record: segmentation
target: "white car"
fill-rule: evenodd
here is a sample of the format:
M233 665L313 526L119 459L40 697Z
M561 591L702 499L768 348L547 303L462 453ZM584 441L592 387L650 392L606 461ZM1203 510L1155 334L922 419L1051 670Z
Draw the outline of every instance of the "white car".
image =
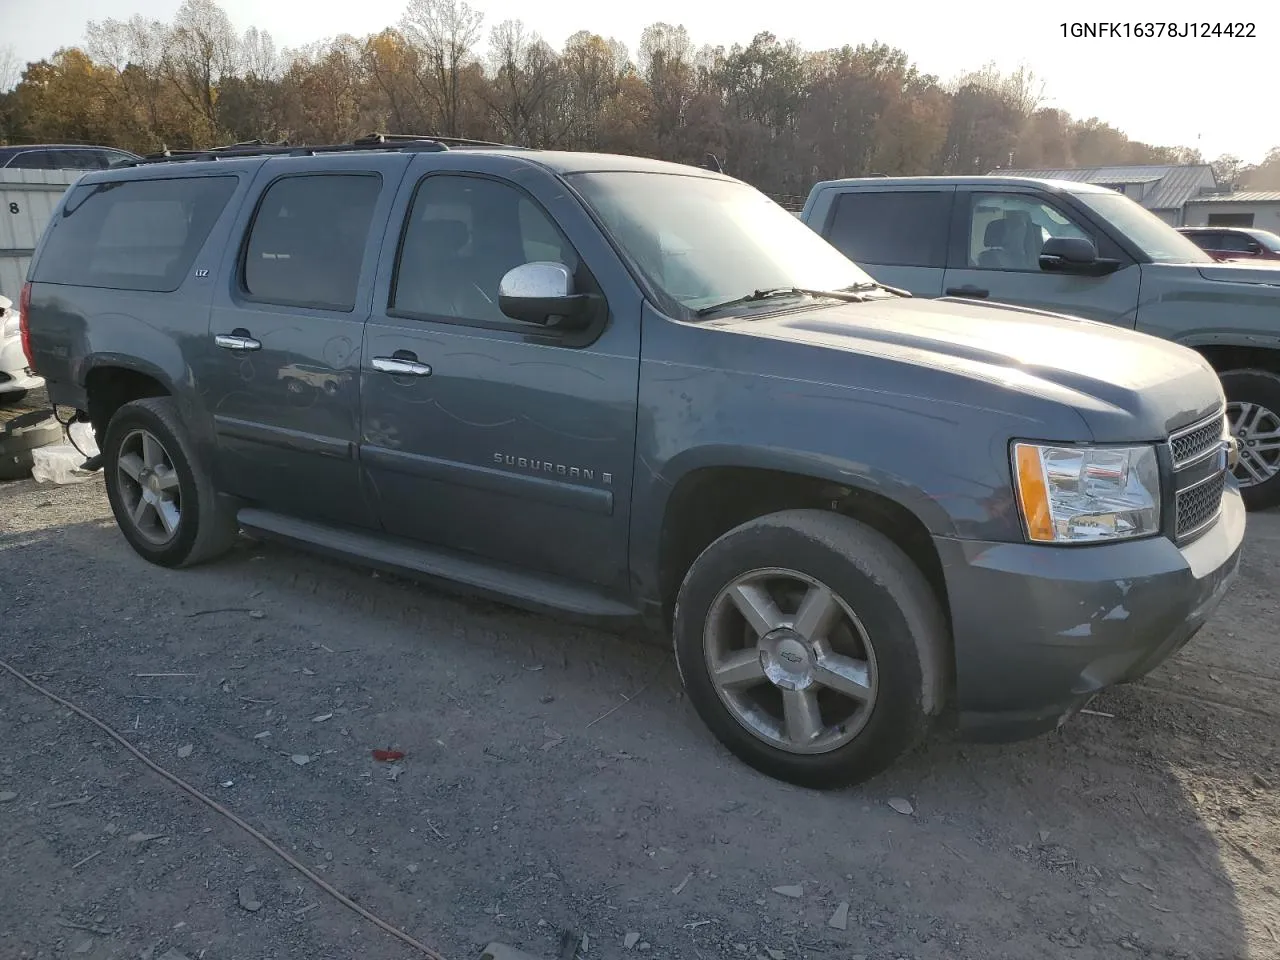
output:
M12 300L0 294L0 404L19 401L29 391L43 386L44 381L31 373L21 341L18 312L12 308Z

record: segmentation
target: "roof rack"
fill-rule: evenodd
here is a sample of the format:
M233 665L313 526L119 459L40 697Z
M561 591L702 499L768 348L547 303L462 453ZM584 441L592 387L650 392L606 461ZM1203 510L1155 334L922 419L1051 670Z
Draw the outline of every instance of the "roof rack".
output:
M186 161L211 161L266 156L311 156L319 154L372 150L396 152L438 152L462 148L527 149L522 147L494 142L460 138L373 133L344 144L314 145L291 145L286 141L267 143L259 139L199 150L168 150L146 155L130 165Z

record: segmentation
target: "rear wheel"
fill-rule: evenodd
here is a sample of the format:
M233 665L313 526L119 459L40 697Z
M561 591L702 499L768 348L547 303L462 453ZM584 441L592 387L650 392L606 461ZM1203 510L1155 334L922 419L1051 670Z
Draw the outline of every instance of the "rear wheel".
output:
M121 407L112 418L105 435L103 468L109 501L121 531L136 552L149 561L167 567L187 566L210 560L231 548L238 530L233 506L218 497L211 481L194 455L194 447L178 417L173 399L165 397L136 400Z
M813 788L830 788L861 781L884 769L922 737L941 696L939 678L946 641L944 620L932 590L912 562L883 535L851 518L821 511L787 511L751 521L721 537L695 561L680 590L675 617L675 653L690 700L708 727L736 756L770 776Z
M1280 504L1280 376L1263 370L1241 370L1223 373L1220 377L1227 400L1227 417L1231 432L1238 442L1239 457L1234 474L1239 483L1245 504L1251 510L1265 509Z

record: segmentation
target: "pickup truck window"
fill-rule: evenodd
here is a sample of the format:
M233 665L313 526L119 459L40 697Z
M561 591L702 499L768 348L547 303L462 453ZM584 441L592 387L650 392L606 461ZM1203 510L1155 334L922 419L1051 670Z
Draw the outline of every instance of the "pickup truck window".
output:
M498 307L498 289L502 278L511 268L539 260L563 263L574 273L579 269L579 256L546 213L522 192L509 184L481 177L456 175L430 175L419 184L408 214L389 305L397 312L492 325L511 326L513 322Z
M945 267L951 205L954 193L937 191L858 191L844 193L837 199L827 237L830 243L854 262L888 266Z
M254 300L291 305L302 305L349 312L353 310L372 216L381 188L381 178L375 174L324 174L283 177L268 186L252 225L245 256L243 277L245 290Z
M872 278L801 221L755 189L739 182L702 176L633 172L596 172L569 175L569 179L604 224L611 236L664 302L657 305L677 318L691 319L695 310L760 290L776 288L839 290L861 283L873 283Z
M1001 193L973 194L969 217L967 251L967 267L979 269L1038 271L1040 254L1045 242L1052 238L1086 238L1096 242L1096 238L1051 205L1028 195Z
M1111 224L1154 263L1213 263L1212 258L1189 239L1134 201L1110 191L1074 193L1075 199L1095 212L1100 219Z
M124 290L166 292L176 290L185 279L196 256L237 185L235 176L134 180L72 186L61 215L52 224L44 252L32 277L34 281Z

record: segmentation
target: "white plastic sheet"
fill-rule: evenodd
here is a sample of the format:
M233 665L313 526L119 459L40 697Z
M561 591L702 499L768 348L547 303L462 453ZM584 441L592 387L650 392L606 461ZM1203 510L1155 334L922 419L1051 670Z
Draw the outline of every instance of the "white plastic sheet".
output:
M33 450L32 478L38 482L64 485L82 482L95 474L79 469L85 460L98 455L99 451L96 444L91 426L87 423L77 422L70 426L69 431L79 450L69 442L47 445Z

